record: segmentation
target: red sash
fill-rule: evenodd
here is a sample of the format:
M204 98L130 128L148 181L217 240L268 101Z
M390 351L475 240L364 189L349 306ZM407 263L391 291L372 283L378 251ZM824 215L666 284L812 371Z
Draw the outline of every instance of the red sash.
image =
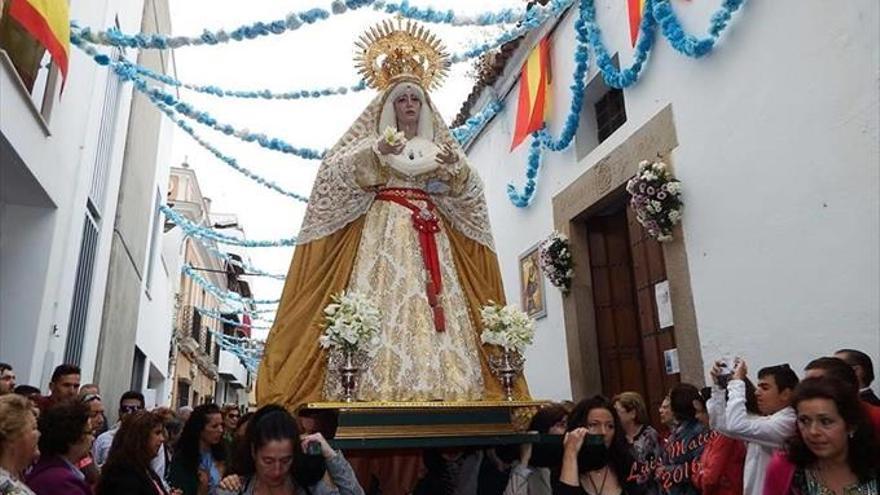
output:
M435 328L437 332L443 332L445 328L445 317L439 298L442 291L442 283L438 252L435 235L440 231L439 220L434 213L435 208L428 194L420 189L398 188L387 188L379 191L376 197L377 200L394 202L411 210L414 229L419 233L419 238L423 260L428 276L426 287L427 300L432 310ZM422 208L409 200L425 201L426 205Z

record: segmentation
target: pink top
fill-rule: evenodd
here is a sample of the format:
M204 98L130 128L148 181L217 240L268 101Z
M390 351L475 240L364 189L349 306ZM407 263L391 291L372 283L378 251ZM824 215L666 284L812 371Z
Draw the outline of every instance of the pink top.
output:
M794 493L792 484L796 468L794 464L789 461L785 453L780 451L775 454L768 465L765 478L763 495L788 495Z

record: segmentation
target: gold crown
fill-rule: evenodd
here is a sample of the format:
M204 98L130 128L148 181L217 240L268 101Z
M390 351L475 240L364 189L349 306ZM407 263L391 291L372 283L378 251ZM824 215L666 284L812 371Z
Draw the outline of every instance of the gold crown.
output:
M397 80L406 78L417 80L427 91L438 87L447 73L449 66L448 57L442 42L422 26L410 21L404 26L399 18L396 27L394 22L387 20L367 30L355 44L358 50L355 56L356 68L369 86L381 91Z

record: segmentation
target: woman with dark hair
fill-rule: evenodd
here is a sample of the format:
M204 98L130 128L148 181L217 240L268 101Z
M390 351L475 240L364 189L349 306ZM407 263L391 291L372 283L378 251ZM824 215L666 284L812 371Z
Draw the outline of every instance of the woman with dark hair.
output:
M100 495L126 494L135 495L168 495L161 478L150 466L152 459L157 455L165 440L165 430L162 417L154 412L137 411L124 418L119 429L114 437L107 461L102 469L102 473L96 492ZM181 493L178 489L171 493Z
M235 431L235 435L236 439L244 439L246 435L246 429L249 422L255 414L254 412L247 412L239 419L236 425Z
M301 436L294 419L282 406L268 405L257 411L251 418L247 425L244 444L250 454L243 459L240 476L231 476L223 480L223 486L229 488L220 490L220 495L291 495L295 494L322 495L363 495L364 491L358 483L353 470L341 453L332 449L320 432ZM320 454L310 455L306 452L312 449L320 449ZM325 471L329 475L331 483L324 480Z
M671 432L675 427L675 419L672 413L671 408L669 395L667 394L663 399L658 409L659 418L663 429L660 433L663 444L665 442Z
M673 495L695 495L700 493L691 480L695 471L699 469L699 462L706 444L711 438L709 429L697 419L697 414L702 402L699 390L695 386L688 384L677 384L669 394L671 411L675 419L675 427L663 448L660 465L656 473L656 478L662 493Z
M532 443L521 444L519 460L514 462L504 494L505 495L551 495L553 486L559 481L561 463L561 451L558 445L539 444L534 447ZM532 418L528 430L537 432L543 435L560 435L565 434L567 410L560 404L551 404L540 409Z
M246 429L249 422L254 415L252 411L241 416L235 425L233 439L233 445L231 455L227 460L226 475L236 474L240 474L242 464L246 458L251 455L247 450L247 446L245 445Z
M804 379L796 388L793 403L797 416L797 433L787 442L787 451L776 455L768 467L764 488L764 495L824 495L828 494L877 495L880 490L880 449L873 429L860 402L857 389L851 385L831 377Z
M88 405L76 401L67 401L58 403L44 410L38 421L38 427L41 434L39 441L40 459L26 478L26 482L37 495L91 495L92 491L83 474L75 465L88 454L94 439L90 425Z
M653 477L653 471L652 467L661 454L661 441L659 433L649 424L650 420L645 403L641 395L636 392L624 392L612 398L612 402L620 420L630 451L637 465L634 471L636 482L642 485L646 494L655 495L659 493L659 489Z
M223 426L224 430L223 437L223 444L226 451L226 457L229 461L234 457L235 441L235 434L236 428L241 417L241 412L238 404L226 404L221 409L221 413L223 420Z
M638 485L628 480L633 461L625 436L615 409L607 399L601 396L596 396L578 403L568 417L567 431L563 444L563 458L560 480L554 493L565 495L589 494L594 495L626 495L641 494L642 490Z
M222 442L223 422L220 410L216 404L205 404L195 408L184 426L174 452L168 480L171 487L181 489L183 495L216 495L219 483L224 473L225 463L225 451Z

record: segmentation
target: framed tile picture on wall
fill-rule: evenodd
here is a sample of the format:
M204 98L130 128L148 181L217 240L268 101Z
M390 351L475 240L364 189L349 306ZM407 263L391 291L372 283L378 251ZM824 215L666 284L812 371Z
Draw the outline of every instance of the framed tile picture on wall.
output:
M538 319L546 316L546 304L544 279L539 262L539 249L540 243L537 243L524 252L519 258L520 300L522 310L532 318Z

